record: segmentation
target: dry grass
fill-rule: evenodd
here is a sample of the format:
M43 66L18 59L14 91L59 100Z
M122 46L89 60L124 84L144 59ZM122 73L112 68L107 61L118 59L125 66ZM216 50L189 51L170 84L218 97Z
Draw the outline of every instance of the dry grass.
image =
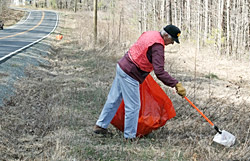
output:
M250 158L249 148L249 104L246 91L235 79L233 83L228 82L226 78L222 81L222 76L214 70L210 70L220 79L206 79L207 72L200 68L196 82L195 104L218 126L234 134L238 138L236 143L232 148L227 148L212 142L215 132L210 126L189 104L175 94L170 88L162 86L172 100L178 115L171 120L163 127L138 141L138 143L123 143L123 134L110 126L114 136L105 138L100 138L92 135L92 129L105 101L115 73L116 62L124 53L116 43L104 43L93 50L90 42L91 38L91 18L78 15L71 13L64 13L60 16L61 21L57 30L48 40L52 45L51 53L48 57L49 65L41 65L27 70L27 77L16 83L16 95L6 102L4 106L0 108L0 153L0 160L128 160L246 160ZM188 46L182 45L186 48L178 50L179 46L173 46L168 49L169 53L166 58L166 68L171 74L179 79L187 87L189 99L194 100L193 95L194 76L193 65L191 55L184 55L184 51L194 50ZM84 27L86 39L81 36L77 37L71 33L81 32L80 27L83 22L89 24ZM54 36L59 33L63 34L64 38L60 41L55 41Z
M0 14L0 21L1 19L4 23L4 26L7 27L15 24L22 19L25 14L25 12L23 11L18 10L14 10L6 8L4 8L2 12L2 14Z

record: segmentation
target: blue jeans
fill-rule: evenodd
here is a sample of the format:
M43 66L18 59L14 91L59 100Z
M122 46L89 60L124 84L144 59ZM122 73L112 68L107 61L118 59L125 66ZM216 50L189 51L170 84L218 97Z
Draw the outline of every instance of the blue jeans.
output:
M116 75L109 93L105 104L101 113L98 120L97 119L96 125L106 129L115 115L118 108L123 98L125 106L125 118L124 137L127 138L135 138L136 136L138 120L140 107L140 97L139 86L139 82L134 79L128 75L122 70L118 64L117 63L116 74Z

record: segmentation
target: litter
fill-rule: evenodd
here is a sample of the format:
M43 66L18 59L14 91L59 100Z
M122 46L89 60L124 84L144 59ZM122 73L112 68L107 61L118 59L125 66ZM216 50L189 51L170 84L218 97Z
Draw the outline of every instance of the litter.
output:
M214 128L217 132L217 133L214 138L213 141L223 145L229 147L233 145L234 145L236 139L235 136L228 132L224 130L222 130L222 131L209 120L195 105L186 97L184 97L201 115L210 123L210 125L214 127Z

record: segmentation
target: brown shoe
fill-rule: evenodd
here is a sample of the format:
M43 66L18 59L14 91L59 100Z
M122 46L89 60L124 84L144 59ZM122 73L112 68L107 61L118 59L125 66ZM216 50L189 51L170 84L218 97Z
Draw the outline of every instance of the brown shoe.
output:
M137 143L138 141L138 139L136 138L124 138L124 142L127 143Z
M101 134L106 135L108 132L108 130L101 127L97 125L95 125L93 129L93 132L97 134Z

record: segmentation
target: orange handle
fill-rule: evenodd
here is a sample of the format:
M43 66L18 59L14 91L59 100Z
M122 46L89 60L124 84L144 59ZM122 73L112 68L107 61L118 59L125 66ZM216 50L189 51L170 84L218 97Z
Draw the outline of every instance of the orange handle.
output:
M185 96L184 98L198 111L210 124L214 127L214 124L201 112L189 99Z

